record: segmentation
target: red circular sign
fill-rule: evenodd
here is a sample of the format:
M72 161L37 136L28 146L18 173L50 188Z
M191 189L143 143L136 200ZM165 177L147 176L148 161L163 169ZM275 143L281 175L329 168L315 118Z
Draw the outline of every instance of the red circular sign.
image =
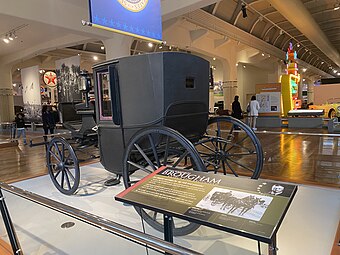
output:
M43 78L45 84L50 87L55 87L57 84L57 77L55 72L51 71L48 71L44 73Z

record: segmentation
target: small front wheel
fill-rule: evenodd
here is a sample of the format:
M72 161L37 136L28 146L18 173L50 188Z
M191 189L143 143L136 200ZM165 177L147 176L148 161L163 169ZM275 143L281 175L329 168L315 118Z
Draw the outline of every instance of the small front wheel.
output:
M73 149L69 143L63 138L55 137L50 142L47 147L47 152L46 154L48 171L54 185L60 192L64 194L69 195L73 194L78 188L80 180L80 175L79 162L75 153Z

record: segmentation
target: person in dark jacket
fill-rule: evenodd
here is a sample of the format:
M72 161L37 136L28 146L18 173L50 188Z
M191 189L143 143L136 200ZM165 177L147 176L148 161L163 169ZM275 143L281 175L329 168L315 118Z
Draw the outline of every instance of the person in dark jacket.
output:
M16 116L15 121L16 126L17 138L18 140L23 134L23 142L25 146L27 144L26 137L25 123L24 116L22 113L18 113Z
M232 104L232 117L236 118L237 119L242 119L242 111L241 106L239 100L239 96L236 95L234 98L234 102Z
M49 110L47 105L44 105L42 109L42 118L44 133L46 135L47 135L49 130L51 135L52 134L54 133L54 129L56 124L55 123L54 117L50 110Z

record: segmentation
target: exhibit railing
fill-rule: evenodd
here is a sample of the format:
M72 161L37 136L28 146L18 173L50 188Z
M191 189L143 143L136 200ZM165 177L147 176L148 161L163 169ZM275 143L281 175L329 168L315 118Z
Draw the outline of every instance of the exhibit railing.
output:
M176 254L197 255L201 254L181 246L170 243L158 238L107 219L92 214L16 187L0 182L0 204L1 214L4 224L0 226L0 250L7 245L7 250L13 250L7 254L11 254L105 254ZM3 234L7 232L7 236Z

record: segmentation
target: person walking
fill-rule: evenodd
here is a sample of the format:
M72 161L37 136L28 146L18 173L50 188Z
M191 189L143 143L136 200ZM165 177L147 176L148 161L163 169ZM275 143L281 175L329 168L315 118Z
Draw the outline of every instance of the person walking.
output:
M247 112L249 107L248 118L249 116L249 125L253 130L257 130L256 125L256 119L258 115L258 112L260 108L260 106L257 100L256 101L256 96L253 95L251 98L251 100L248 105L247 108Z
M55 123L54 117L50 110L49 110L47 105L43 105L42 110L42 118L44 133L46 135L48 135L48 131L50 131L50 134L52 134L54 133L54 129L56 124Z
M21 136L22 134L23 138L23 141L24 145L27 145L26 135L25 124L24 115L22 113L18 113L16 116L15 120L16 128L17 138L18 140Z
M241 106L239 101L239 97L237 94L234 98L234 100L232 104L232 112L231 116L235 118L240 120L241 119L243 118L242 113L242 111Z

